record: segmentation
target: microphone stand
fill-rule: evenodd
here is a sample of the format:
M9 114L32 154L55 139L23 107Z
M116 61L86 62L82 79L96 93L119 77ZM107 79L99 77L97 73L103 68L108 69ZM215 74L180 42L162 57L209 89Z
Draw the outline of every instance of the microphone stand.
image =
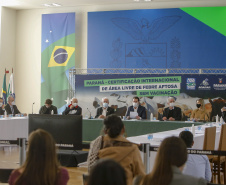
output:
M89 119L91 119L91 113L87 107L87 111L88 110L90 114L88 118Z
M35 103L34 101L32 104L32 115L33 113L33 106Z

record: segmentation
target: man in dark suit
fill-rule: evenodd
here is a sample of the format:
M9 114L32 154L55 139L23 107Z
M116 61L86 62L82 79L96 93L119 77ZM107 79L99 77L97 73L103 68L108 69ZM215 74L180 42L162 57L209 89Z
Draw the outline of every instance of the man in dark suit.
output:
M102 103L103 107L99 107L97 110L97 112L95 118L99 118L102 119L107 118L105 117L111 114L114 114L114 109L110 107L109 106L109 99L107 97L103 97L105 98L102 98Z
M4 110L3 98L0 98L0 115L4 115L5 109Z
M7 115L12 114L13 114L14 117L15 115L16 114L20 114L20 112L15 104L14 99L14 97L12 96L8 96L8 102L5 107L5 111L7 112Z
M52 105L52 100L50 99L46 99L45 104L45 105L40 108L39 113L40 114L51 114L53 110L53 114L58 114L57 109L57 107Z
M81 115L82 113L82 108L78 106L78 102L77 98L72 98L71 103L67 108L66 106L66 108L62 114L65 115L69 115L67 114L72 115Z
M141 106L139 100L140 102L139 97L134 97L133 100L133 105L129 107L128 108L126 115L127 119L131 119L131 112L137 112L137 116L134 118L138 119L136 120L147 119L146 112L146 111L145 107Z
M179 121L183 118L182 117L181 109L178 107L173 106L175 105L175 98L173 97L169 97L167 103L168 101L167 105L168 103L169 107L165 108L163 112L163 118L162 118L165 122L166 120L173 121Z

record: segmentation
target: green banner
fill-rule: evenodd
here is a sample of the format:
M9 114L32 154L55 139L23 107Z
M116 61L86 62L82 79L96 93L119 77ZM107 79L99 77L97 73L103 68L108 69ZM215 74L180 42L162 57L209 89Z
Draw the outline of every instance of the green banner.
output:
M168 77L159 77L141 78L133 78L115 79L108 79L90 80L86 80L84 81L84 85L85 87L94 86L100 86L113 85L117 85L134 84L150 84L167 83L181 83L181 76L172 76Z
M147 91L149 90L145 91L137 91L137 96L141 97L154 96L178 96L180 94L180 90L178 89L172 89L170 90L153 90Z

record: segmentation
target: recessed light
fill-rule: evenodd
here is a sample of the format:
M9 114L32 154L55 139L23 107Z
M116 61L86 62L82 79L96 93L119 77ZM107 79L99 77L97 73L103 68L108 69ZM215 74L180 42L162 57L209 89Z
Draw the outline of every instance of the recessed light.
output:
M152 0L150 0L143 0L147 2L150 1Z
M135 2L139 2L141 0L134 0Z

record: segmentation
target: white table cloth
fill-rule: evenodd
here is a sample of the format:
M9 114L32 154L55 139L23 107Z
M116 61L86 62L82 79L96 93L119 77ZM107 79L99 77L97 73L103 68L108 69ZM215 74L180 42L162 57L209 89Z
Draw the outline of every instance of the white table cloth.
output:
M179 133L187 128L188 129L188 127L183 127L185 128L181 128L174 130L167 131L156 133L153 134L153 139L149 140L148 139L148 134L134 137L128 137L127 139L131 141L132 142L139 144L144 143L150 143L152 147L153 146L157 146L156 147L160 146L161 143L164 138L172 136L179 136ZM193 149L201 149L203 148L204 136L204 132L206 127L209 127L209 125L202 125L202 126L201 130L198 130L198 126L195 127L195 132ZM219 124L214 124L212 125L217 127L216 133L215 148L216 151L218 149L220 134L220 128ZM152 170L154 163L156 155L156 152L151 152L150 163L150 171ZM191 128L189 128L190 132L191 130Z
M17 138L28 138L28 117L14 117L10 118L1 118L0 121L0 140L17 140Z

